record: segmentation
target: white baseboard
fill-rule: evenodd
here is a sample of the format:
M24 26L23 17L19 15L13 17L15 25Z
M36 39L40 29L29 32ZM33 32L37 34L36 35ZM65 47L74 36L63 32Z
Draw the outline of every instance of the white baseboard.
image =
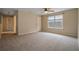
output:
M18 33L18 35L24 35L36 32L38 31L32 31L34 32L22 33Z

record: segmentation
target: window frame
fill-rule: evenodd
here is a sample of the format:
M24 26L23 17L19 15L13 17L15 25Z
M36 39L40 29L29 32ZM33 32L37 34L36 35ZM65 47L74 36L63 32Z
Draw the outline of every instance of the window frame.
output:
M53 16L54 16L54 22L55 23L56 23L55 20L58 20L56 19L55 19L55 16L59 15L62 15L62 19L61 19L63 22L62 23L62 27L58 28L60 27L51 27L49 24L49 18L50 16L48 16L48 28L60 29L64 29L64 25L63 27L64 24L64 20L63 15L64 14L59 14L55 15L50 15ZM51 19L51 21L52 21L52 20Z

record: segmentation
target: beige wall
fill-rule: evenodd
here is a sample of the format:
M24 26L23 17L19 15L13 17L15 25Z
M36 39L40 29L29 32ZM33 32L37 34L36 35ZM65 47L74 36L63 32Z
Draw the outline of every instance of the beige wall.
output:
M38 16L34 14L31 12L24 11L22 10L18 10L18 34L21 35L30 33L35 32L41 31L39 30L41 29L40 25L41 27L40 22L41 24L40 20L41 20L40 16Z
M78 9L78 49L79 47L79 7Z
M36 28L37 26L37 31L41 31L41 16L36 16L37 18L37 22L36 20L37 25Z
M1 23L0 25L0 39L1 37Z
M48 15L45 16L46 15L42 16L42 31L51 32L51 33L59 33L59 34L70 35L70 36L77 36L77 24L78 24L77 21L78 21L77 18L79 18L77 16L79 16L77 15L78 12L77 12L77 9L69 10L68 11L63 11L63 12L55 13L51 15L55 15L55 14L63 14L63 18L64 18L64 24L63 25L64 26L64 29L55 29L55 28L48 28L48 22L47 21L49 20L47 19L48 18ZM64 14L63 13L64 13Z
M1 40L1 36L2 28L2 15L0 21L1 21L0 26L0 38Z

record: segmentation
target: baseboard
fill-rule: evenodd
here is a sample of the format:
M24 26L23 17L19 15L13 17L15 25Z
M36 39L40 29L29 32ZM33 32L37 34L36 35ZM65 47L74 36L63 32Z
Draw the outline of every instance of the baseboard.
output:
M19 35L24 35L36 32L38 31L32 31L34 32L22 33L17 34Z

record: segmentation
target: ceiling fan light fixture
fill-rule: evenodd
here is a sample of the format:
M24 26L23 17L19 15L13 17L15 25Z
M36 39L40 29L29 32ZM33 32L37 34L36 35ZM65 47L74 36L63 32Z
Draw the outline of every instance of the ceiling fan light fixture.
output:
M46 14L49 12L47 11L43 12Z
M44 8L44 13L47 14L48 12L47 8Z
M42 13L45 14L50 14L54 12L47 8L44 8Z

